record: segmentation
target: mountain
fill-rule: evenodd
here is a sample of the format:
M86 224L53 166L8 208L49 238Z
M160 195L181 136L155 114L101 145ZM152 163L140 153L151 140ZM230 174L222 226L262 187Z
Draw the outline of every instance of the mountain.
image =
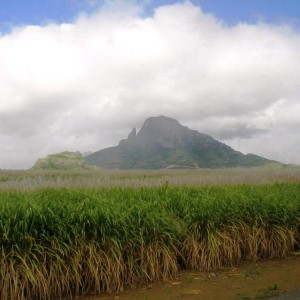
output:
M39 170L54 170L52 169L59 170L79 170L83 168L85 164L85 163L80 152L72 152L66 151L61 153L53 154L49 155L44 158L42 158L38 159L32 169Z
M247 167L260 166L278 163L253 154L244 155L240 152L236 151L227 145L218 141L210 136L188 128L180 124L177 120L163 116L147 118L138 134L134 128L128 136L128 138L120 141L118 146L108 148L92 153L84 158L85 162L90 165L94 165L110 169L152 169L175 168L216 168L239 167Z

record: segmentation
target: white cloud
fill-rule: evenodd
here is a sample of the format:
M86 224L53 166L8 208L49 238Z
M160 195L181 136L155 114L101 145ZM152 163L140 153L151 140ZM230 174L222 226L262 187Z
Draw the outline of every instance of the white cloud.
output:
M144 118L162 114L176 118L183 124L221 139L239 150L256 153L266 157L288 162L300 163L297 151L300 144L299 126L300 104L300 33L287 26L275 26L264 24L240 24L230 27L190 3L171 5L157 8L153 16L144 18L141 7L129 6L118 6L115 2L113 7L106 6L93 15L82 15L73 24L50 24L46 26L28 26L16 29L11 33L0 37L0 168L26 168L31 166L38 157L54 152L66 150L95 151L118 143L120 139L125 137L132 127L140 127Z

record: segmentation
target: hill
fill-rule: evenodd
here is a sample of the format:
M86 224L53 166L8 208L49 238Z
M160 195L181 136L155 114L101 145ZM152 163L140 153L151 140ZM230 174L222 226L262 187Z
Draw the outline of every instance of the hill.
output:
M38 159L32 169L39 170L54 170L52 169L61 170L79 170L83 168L85 164L85 163L82 156L80 152L72 152L67 151L56 154L53 154L49 155L44 158L42 158Z
M147 118L138 134L134 128L128 136L128 138L120 141L118 146L107 148L93 153L83 158L87 164L98 166L110 169L153 169L176 168L218 168L241 167L249 167L281 164L277 162L269 160L253 154L244 154L233 149L227 145L215 139L210 136L188 128L180 124L177 120L163 116Z

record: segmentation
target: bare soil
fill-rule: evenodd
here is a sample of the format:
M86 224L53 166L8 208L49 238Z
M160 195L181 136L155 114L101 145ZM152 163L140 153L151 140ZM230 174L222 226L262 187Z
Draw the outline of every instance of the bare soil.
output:
M269 260L256 263L243 263L236 267L225 268L216 272L206 272L186 271L180 272L177 278L164 282L159 282L146 286L142 286L126 290L122 293L118 294L105 294L98 296L88 296L80 298L83 300L180 300L178 299L187 300L197 299L210 300L246 300L271 298L290 291L300 290L300 256L298 253L290 257L283 259ZM295 298L287 295L285 299L300 299L300 296Z

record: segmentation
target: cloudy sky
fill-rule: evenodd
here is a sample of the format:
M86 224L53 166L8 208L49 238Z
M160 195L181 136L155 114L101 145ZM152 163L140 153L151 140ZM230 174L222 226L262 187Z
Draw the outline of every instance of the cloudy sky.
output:
M204 0L192 1L150 0L139 1L55 0L0 0L0 168L30 168L37 158L53 153L64 151L95 151L118 144L119 140L126 137L133 127L140 128L144 120L151 116L164 115L175 118L182 124L206 133L244 153L253 153L283 162L300 164L300 2L292 0Z

